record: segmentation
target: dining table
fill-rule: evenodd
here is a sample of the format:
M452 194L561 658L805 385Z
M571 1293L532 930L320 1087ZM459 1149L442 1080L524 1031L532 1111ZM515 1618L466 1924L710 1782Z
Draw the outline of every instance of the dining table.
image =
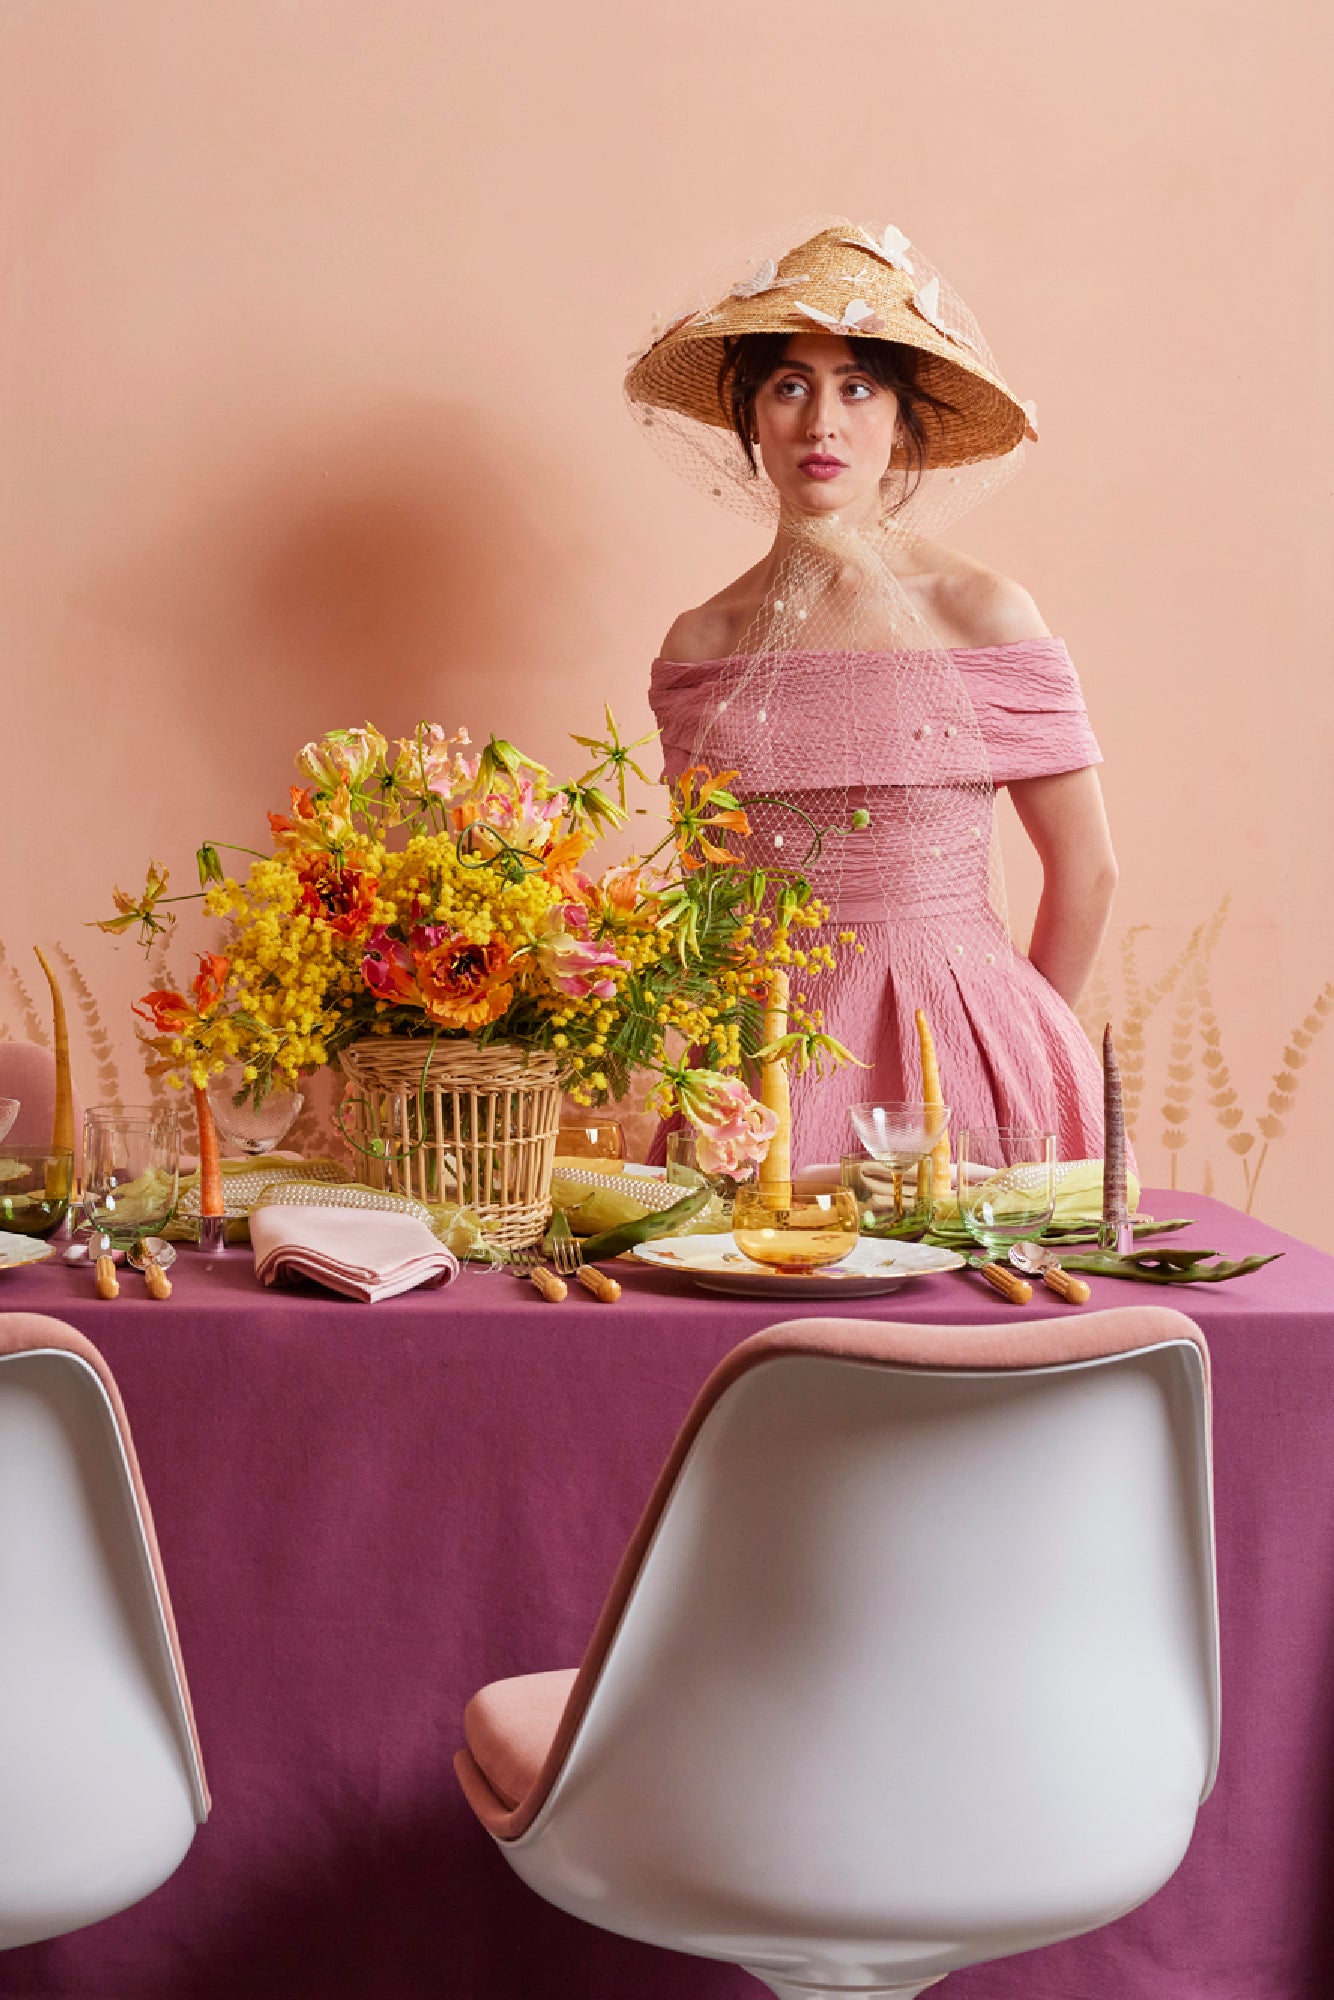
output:
M121 1387L159 1535L213 1795L213 1810L174 1877L141 1903L84 1931L0 1955L2 2000L761 2000L760 1986L739 1968L664 1951L591 1928L543 1902L520 1882L467 1807L451 1769L468 1697L495 1678L578 1663L626 1541L696 1391L725 1352L762 1327L813 1312L930 1325L1022 1320L1153 1299L1187 1312L1206 1333L1212 1364L1223 1706L1221 1771L1183 1864L1155 1897L1117 1921L1071 1941L951 1974L941 2000L1326 2000L1334 1991L1334 1258L1209 1197L1146 1189L1144 1210L1192 1221L1172 1242L1278 1260L1228 1282L1159 1288L1094 1277L1088 1307L1068 1305L1039 1285L1029 1306L1005 1303L970 1269L917 1277L893 1293L842 1302L714 1296L679 1272L622 1262L620 1302L601 1304L579 1288L549 1304L510 1272L467 1268L450 1284L365 1306L309 1286L261 1288L244 1247L214 1256L183 1246L164 1302L126 1270L117 1300L96 1298L89 1268L53 1259L0 1274L0 1309L47 1313L80 1329L100 1348Z

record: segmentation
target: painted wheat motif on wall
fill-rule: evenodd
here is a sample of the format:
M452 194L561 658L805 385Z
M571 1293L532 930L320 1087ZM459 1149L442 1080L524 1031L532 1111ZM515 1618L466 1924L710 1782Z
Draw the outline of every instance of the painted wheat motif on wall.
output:
M1204 1103L1241 1171L1246 1212L1253 1212L1261 1174L1273 1144L1283 1139L1315 1041L1334 1013L1334 982L1326 982L1284 1044L1281 1060L1270 1081L1263 1114L1249 1118L1224 1047L1223 1024L1210 977L1214 956L1230 910L1227 897L1210 918L1195 927L1183 947L1157 979L1145 984L1138 965L1141 943L1151 927L1134 925L1122 935L1118 955L1122 1004L1118 1015L1105 962L1100 962L1079 1013L1091 1040L1105 1019L1114 1020L1121 1064L1128 1133L1134 1142L1149 1075L1148 1024L1168 998L1175 996L1162 1057L1161 1144L1169 1156L1170 1186L1186 1185L1180 1168L1191 1143L1191 1112ZM1201 1192L1215 1193L1214 1163L1206 1153L1200 1167Z

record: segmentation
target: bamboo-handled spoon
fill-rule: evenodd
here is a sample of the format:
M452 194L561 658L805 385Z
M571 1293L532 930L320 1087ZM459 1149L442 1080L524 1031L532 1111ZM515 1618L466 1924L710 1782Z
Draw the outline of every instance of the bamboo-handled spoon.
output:
M1089 1285L1062 1268L1057 1251L1034 1242L1020 1242L1010 1246L1009 1263L1028 1276L1040 1277L1047 1288L1068 1303L1086 1304L1092 1295Z
M166 1300L172 1295L172 1285L166 1274L167 1268L175 1261L176 1253L174 1245L160 1236L138 1239L127 1254L127 1261L134 1269L142 1271L149 1296L157 1300Z

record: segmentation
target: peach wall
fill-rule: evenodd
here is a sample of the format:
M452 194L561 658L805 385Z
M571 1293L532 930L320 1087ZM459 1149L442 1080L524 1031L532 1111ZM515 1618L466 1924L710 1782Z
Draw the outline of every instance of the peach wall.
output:
M29 940L60 941L85 974L119 1045L84 1044L86 1098L131 1064L122 1006L144 980L136 953L79 927L155 853L185 882L197 837L254 838L303 737L371 714L392 733L424 713L515 734L551 760L609 696L628 727L646 727L646 666L670 617L756 553L753 534L671 480L624 419L617 386L625 357L682 279L771 221L830 207L894 219L922 241L975 307L1018 393L1038 398L1044 439L1021 483L966 525L961 541L1025 581L1077 656L1102 745L1124 876L1107 976L1092 1003L1131 1015L1116 946L1129 929L1148 981L1230 895L1212 972L1218 1037L1249 1130L1293 1024L1334 971L1329 542L1330 377L1317 347L1332 199L1324 95L1332 50L1329 8L1128 0L1113 8L966 0L931 10L879 0L681 0L670 8L365 0L9 2L0 7L0 615L5 839L0 937L31 993ZM1140 1152L1148 1173L1241 1196L1243 1165L1207 1102L1190 968L1147 1019ZM1314 1042L1258 1191L1259 1210L1334 1244L1331 1208L1310 1168L1334 1115L1334 1034ZM1177 1096L1164 1097L1173 1006L1187 993ZM22 993L0 972L0 1020L25 1033ZM1032 873L1016 855L1014 902L1031 908Z

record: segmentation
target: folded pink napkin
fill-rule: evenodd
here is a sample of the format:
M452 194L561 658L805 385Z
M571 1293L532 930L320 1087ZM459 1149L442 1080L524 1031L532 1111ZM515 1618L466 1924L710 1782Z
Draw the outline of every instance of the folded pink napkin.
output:
M252 1210L249 1226L257 1275L264 1284L306 1277L344 1295L370 1304L422 1285L443 1285L458 1274L459 1262L418 1217L398 1211L277 1203Z

